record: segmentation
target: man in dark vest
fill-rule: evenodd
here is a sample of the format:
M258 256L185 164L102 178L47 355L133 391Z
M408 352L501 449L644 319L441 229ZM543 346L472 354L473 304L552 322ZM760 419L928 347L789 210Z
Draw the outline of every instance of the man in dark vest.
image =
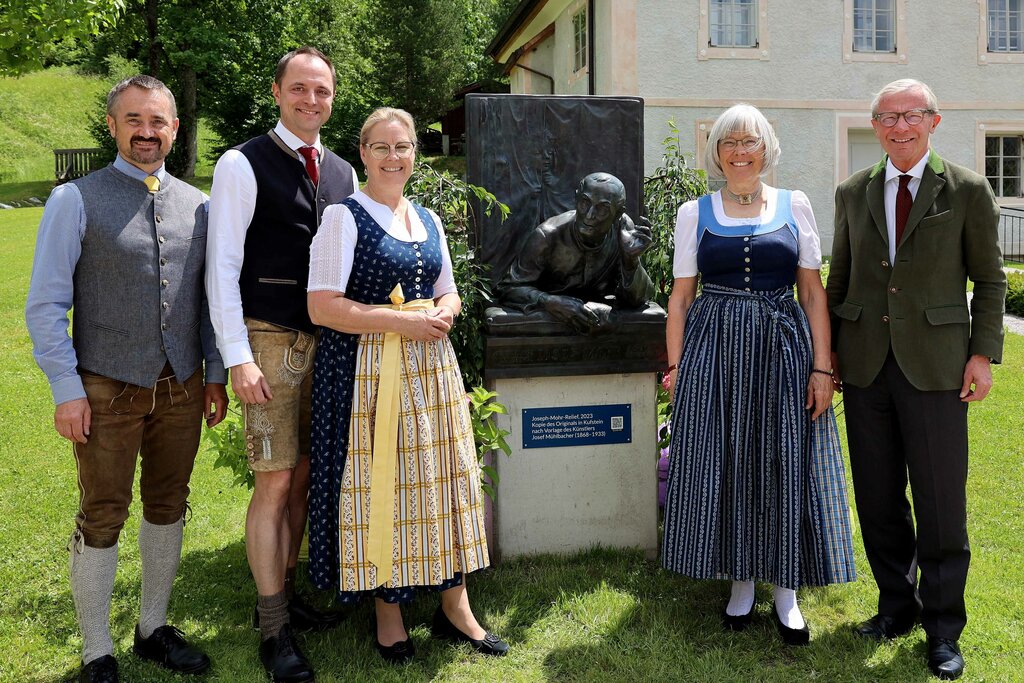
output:
M203 276L207 222L204 194L167 174L163 165L178 128L173 94L158 79L137 75L116 84L107 97L107 124L119 150L114 164L52 191L40 225L25 315L37 362L48 378L56 405L54 425L60 435L71 441L77 465L80 506L69 547L71 588L83 641L81 680L108 683L119 678L108 621L121 531L128 515L137 458L141 457L140 485L143 513L138 538L142 567L142 599L133 652L175 672L197 674L209 669L209 658L186 643L180 631L165 622L169 598L179 562L190 477L199 443L203 416L210 427L223 420L227 404L225 369L217 350L203 299ZM67 337L68 311L74 309L72 338Z
M358 188L352 166L322 146L318 133L331 114L336 82L335 70L329 59L316 48L304 47L284 55L277 65L272 91L281 113L276 128L225 153L217 163L211 192L207 282L211 316L225 364L231 368L232 388L244 405L247 454L256 482L246 521L246 549L257 590L257 617L261 632L260 659L274 681L305 681L313 679L312 668L295 642L292 631L331 628L339 617L315 611L294 593L295 570L307 515L311 385L316 338L305 304L310 245L325 207L342 200Z

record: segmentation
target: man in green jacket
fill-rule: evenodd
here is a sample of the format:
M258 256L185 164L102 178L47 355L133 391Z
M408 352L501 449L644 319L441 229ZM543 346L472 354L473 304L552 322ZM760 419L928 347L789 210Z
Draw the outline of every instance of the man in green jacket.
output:
M879 589L878 614L857 626L860 635L884 640L908 633L919 619L928 637L928 666L942 680L959 678L965 665L957 641L966 623L964 596L970 553L966 527L967 409L970 402L983 400L992 386L991 362L1000 362L1003 339L1002 319L1006 285L998 242L999 210L987 181L976 173L944 160L929 148L929 137L941 120L934 94L926 84L905 78L885 86L872 102L872 126L887 156L877 165L854 174L837 188L833 257L826 291L833 324L833 368L844 384L849 447L856 500L866 553ZM975 284L970 311L966 296L967 277ZM908 477L914 501L914 517L905 493Z

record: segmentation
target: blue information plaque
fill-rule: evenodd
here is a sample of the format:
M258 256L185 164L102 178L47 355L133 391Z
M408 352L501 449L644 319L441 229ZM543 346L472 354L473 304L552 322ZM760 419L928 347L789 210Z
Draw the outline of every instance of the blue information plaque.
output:
M611 404L609 405L575 406L547 408L523 409L522 414L523 449L627 443L631 442L631 404Z

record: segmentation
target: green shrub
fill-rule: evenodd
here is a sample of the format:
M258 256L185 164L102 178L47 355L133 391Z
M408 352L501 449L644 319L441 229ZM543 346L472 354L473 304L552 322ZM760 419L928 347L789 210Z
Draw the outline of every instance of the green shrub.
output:
M1006 312L1017 316L1024 317L1024 273L1012 272L1007 275L1008 283L1008 287L1006 301Z

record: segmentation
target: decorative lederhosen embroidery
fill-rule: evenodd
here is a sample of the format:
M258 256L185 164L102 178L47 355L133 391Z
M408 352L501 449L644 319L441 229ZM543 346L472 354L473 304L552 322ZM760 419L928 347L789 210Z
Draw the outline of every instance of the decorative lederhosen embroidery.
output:
M298 337L294 343L284 351L282 363L277 372L278 379L293 387L299 385L310 371L314 355L312 352L316 341L312 335L302 332L298 332Z
M255 437L260 439L262 443L262 459L271 460L271 438L275 430L265 406L258 404L246 404L245 411L246 429ZM257 460L257 456L250 448L249 461L254 464Z

